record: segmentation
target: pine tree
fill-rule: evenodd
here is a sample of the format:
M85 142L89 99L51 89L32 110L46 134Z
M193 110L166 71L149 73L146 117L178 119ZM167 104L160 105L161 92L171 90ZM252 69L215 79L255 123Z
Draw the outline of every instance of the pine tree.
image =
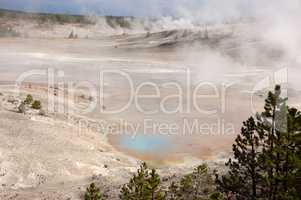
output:
M84 197L85 199L86 200L100 200L102 199L101 195L100 190L94 183L91 183L89 187L87 189Z
M220 194L215 192L215 188L214 183L212 176L212 174L208 172L208 168L206 164L204 164L199 166L190 174L186 175L182 178L181 179L178 184L174 183L174 182L170 185L168 193L168 199L173 200L197 200L214 199L218 199L220 198Z
M257 114L256 121L251 117L244 125L233 146L234 157L234 161L231 160L226 164L229 168L229 172L220 178L216 179L221 191L227 194L228 198L241 199L266 199L270 200L299 199L297 192L300 187L300 132L301 128L300 112L292 108L288 108L286 104L287 98L281 98L281 86L276 86L274 92L269 92L265 103L264 110L261 114Z
M277 84L274 93L270 92L269 93L265 103L264 112L258 116L258 128L265 136L265 140L261 157L261 164L263 172L268 172L263 174L264 180L263 186L261 191L265 198L273 200L278 199L290 199L296 195L295 187L290 184L292 175L294 176L292 172L295 170L294 164L295 162L292 158L296 155L294 151L291 147L291 143L294 143L293 137L294 129L289 130L288 123L289 114L289 109L286 104L288 98L281 98L281 88ZM293 187L288 187L289 184Z
M120 199L123 200L163 200L166 198L165 197L161 189L161 183L160 176L157 174L155 169L150 170L144 162L140 167L135 175L130 179L129 183L124 185L121 190Z
M160 176L157 174L155 169L152 169L149 175L149 177L147 181L148 183L148 189L150 192L151 196L151 200L162 200L164 199L164 195L162 193L160 189L160 182L161 184Z
M177 200L179 197L179 191L178 193L179 189L179 186L174 182L172 182L168 188L167 197L168 200Z
M299 191L298 198L301 199L301 192L300 194L301 188L301 112L299 111L295 108L289 108L288 110L287 125L288 132L287 139L288 140L287 151L286 159L287 159L285 167L285 185L286 189L294 188L296 190L294 191Z
M240 135L238 135L233 146L234 159L230 159L226 164L229 168L228 174L221 177L221 181L217 176L217 182L221 191L225 193L227 197L234 196L238 199L251 199L255 200L258 196L257 192L259 188L259 182L261 178L259 171L258 156L260 149L259 147L262 140L263 136L256 131L256 123L253 117L251 117L245 122L243 122L243 127L242 127Z
M276 111L279 106L280 100L280 86L275 86L275 92L269 92L266 100L265 101L264 112L260 115L256 116L259 121L260 132L262 132L266 136L264 141L263 152L261 156L262 165L264 170L268 173L264 175L266 186L262 188L262 194L266 194L265 198L270 199L274 199L276 190L277 192L278 183L275 172L276 168L278 174L279 166L279 154L277 153L276 144L280 138L276 136Z

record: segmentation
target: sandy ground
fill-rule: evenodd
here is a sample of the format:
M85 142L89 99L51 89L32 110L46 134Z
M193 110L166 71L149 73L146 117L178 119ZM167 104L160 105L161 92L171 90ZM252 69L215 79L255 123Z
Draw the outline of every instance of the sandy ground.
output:
M87 185L92 181L100 185L106 196L110 199L117 199L120 188L131 176L136 171L137 167L141 161L128 156L118 151L107 142L107 138L103 135L89 130L82 130L79 133L78 124L81 119L92 120L84 116L47 113L43 117L29 107L26 114L18 113L16 106L11 100L17 101L22 99L15 97L15 93L8 87L2 87L0 99L1 103L0 112L0 131L1 135L0 150L0 170L1 174L0 183L0 199L81 199ZM178 164L161 166L155 165L161 169L159 171L167 180L175 174L183 174L189 171L194 167L202 162L201 160L189 158ZM30 89L26 88L22 88L22 94L26 94L30 91L37 91L31 93L35 99L39 99L44 103L45 93L36 88L43 88L42 86L36 87L34 84ZM222 164L224 160L216 161L210 164L215 167Z
M68 197L79 200L78 196L70 196L73 192L80 193L81 187L91 181L91 177L104 176L112 180L112 182L119 182L119 179L123 179L122 175L109 177L123 168L124 176L127 176L129 172L134 171L138 161L132 159L117 152L106 142L106 138L99 134L91 132L84 134L78 133L75 124L65 122L68 120L60 120L60 117L32 115L27 114L25 115L15 112L14 107L5 102L8 97L6 95L1 98L2 103L1 112L1 166L1 199L27 199L42 198L43 194L43 190L54 194L47 197L50 199L64 199ZM14 193L21 193L25 193L14 198ZM31 188L38 188L38 191L33 192ZM66 193L66 187L71 194ZM57 191L59 184L62 188Z

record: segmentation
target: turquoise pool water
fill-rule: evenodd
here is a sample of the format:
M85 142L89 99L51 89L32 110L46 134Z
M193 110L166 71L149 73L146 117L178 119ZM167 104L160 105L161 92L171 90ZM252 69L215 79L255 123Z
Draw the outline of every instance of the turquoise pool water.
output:
M130 136L124 136L120 138L120 143L121 147L130 150L141 153L147 153L159 151L166 150L170 147L170 143L167 137L162 136L158 135L146 135L142 134L144 135L138 135L134 138Z

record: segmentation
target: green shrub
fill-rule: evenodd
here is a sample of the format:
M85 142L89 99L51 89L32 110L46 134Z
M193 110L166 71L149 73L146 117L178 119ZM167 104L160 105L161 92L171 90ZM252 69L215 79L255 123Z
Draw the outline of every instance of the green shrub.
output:
M40 101L36 100L34 100L32 104L32 108L35 109L39 110L40 109L42 108L41 103Z
M31 104L32 104L33 100L32 94L31 96L29 93L24 101L24 103L28 105Z
M215 192L213 193L209 196L209 200L224 200L225 199L222 193L219 192Z
M94 183L91 183L89 187L86 190L86 194L85 192L84 199L87 200L100 200L102 199L101 195L100 190Z

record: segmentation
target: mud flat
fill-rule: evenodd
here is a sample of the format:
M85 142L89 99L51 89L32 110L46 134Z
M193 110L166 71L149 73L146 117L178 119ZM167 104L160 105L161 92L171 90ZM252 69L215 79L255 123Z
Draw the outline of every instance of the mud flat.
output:
M122 184L126 183L138 166L141 161L118 151L114 147L109 144L105 135L87 129L79 131L78 125L81 120L90 121L94 120L85 116L68 114L46 113L42 115L29 109L26 114L18 113L17 105L28 93L32 94L35 99L41 100L43 105L47 105L45 99L47 93L42 85L31 84L31 88L22 87L21 94L17 98L12 87L4 86L1 87L0 128L1 137L0 148L0 164L1 174L0 185L1 189L0 194L1 199L69 199L81 199L87 185L92 181L96 182L103 187L106 195L112 199L117 199L119 190ZM181 163L154 163L160 169L159 172L165 177L170 177L174 174L184 174L203 161L192 157L187 157ZM218 166L223 162L214 161L211 165Z

